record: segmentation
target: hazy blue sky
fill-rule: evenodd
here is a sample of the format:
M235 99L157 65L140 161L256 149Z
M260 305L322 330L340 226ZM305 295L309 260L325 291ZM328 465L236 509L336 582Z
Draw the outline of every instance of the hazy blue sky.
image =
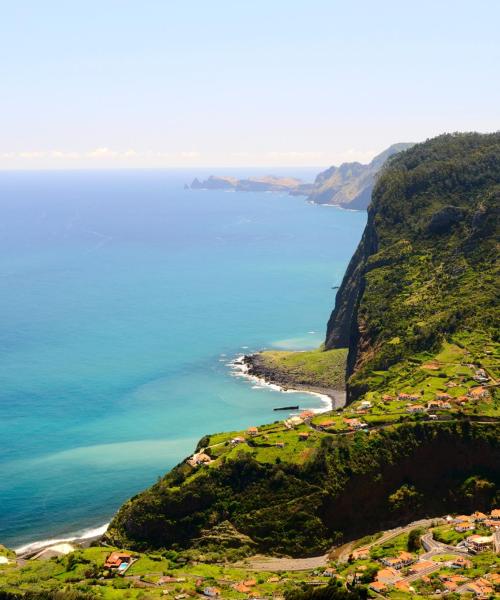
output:
M40 168L249 165L329 165L351 159L365 162L394 141L420 141L444 131L469 130L489 131L500 129L500 0L365 0L155 0L0 0L0 168Z

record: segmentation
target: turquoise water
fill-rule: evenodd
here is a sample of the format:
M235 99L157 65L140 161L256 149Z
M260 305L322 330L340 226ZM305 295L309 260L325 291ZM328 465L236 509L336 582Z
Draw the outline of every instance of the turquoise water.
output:
M321 343L335 291L365 225L365 214L306 204L305 199L273 194L184 191L181 186L195 175L184 171L6 173L0 174L0 503L0 542L14 547L38 539L53 538L106 523L121 502L149 484L187 455L204 433L245 427L276 419L272 407L283 404L283 395L270 389L253 389L250 382L233 376L226 363L239 354L264 347L307 348ZM301 406L318 407L322 402L312 395L298 394L294 398Z

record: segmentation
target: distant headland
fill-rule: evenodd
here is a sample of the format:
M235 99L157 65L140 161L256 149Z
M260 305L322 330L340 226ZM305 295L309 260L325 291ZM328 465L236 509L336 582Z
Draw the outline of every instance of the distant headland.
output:
M230 176L211 176L204 180L194 179L190 185L186 184L185 189L201 190L222 190L244 192L279 192L297 196L306 196L308 201L318 204L332 205L357 210L365 210L370 202L371 194L379 172L388 159L394 155L411 147L413 143L395 143L374 158L369 164L362 164L358 162L343 163L339 167L333 166L319 173L313 183L307 183L298 178L272 175L258 176L241 179Z

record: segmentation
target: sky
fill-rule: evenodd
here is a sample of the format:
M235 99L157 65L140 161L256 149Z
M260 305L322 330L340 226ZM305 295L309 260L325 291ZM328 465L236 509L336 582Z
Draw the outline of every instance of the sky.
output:
M325 166L353 160L365 162L394 142L422 141L443 132L500 130L500 2L496 0L376 0L42 0L0 0L0 169L151 168L230 166L234 167Z

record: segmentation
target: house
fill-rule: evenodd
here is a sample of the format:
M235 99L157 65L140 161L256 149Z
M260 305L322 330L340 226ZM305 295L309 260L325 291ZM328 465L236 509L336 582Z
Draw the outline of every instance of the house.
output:
M107 557L104 563L104 568L110 570L124 572L131 564L133 559L131 554L127 552L114 551Z
M385 403L386 403L390 402L394 400L394 397L388 394L384 394L382 397L382 401Z
M476 369L475 376L472 378L479 383L485 383L489 381L489 378L486 372L483 368Z
M493 585L497 586L500 585L500 574L498 573L490 573L485 576L486 580L487 578Z
M456 574L444 574L439 576L442 581L447 581L452 582L458 585L468 581L467 577L462 576L464 575Z
M386 557L381 559L382 563L387 566L396 569L400 569L413 563L415 560L412 554L408 553L409 552L402 551L395 557Z
M369 401L365 400L360 403L359 408L363 410L372 408L372 403Z
M421 560L413 564L409 569L409 573L412 574L418 574L431 568L436 566L436 563L432 561L425 560Z
M471 535L466 540L469 551L473 553L477 553L492 549L493 545L493 535L489 536Z
M427 408L430 409L451 409L452 407L450 403L450 402L438 399L434 400L427 403Z
M446 402L452 399L452 397L450 394L446 393L438 393L436 396L436 400L443 402Z
M333 426L336 423L332 420L326 420L317 424L318 428L322 429L326 429Z
M369 549L367 548L361 548L354 550L352 553L352 558L356 560L369 558Z
M472 592L476 597L480 599L484 599L488 598L493 595L494 591L493 587L489 581L484 578L479 578L475 580L464 585L464 591L468 592Z
M230 442L232 445L236 445L245 442L245 438L241 437L242 436L238 436L231 439Z
M323 572L323 576L328 577L334 577L336 574L335 569L334 569L330 567L328 568L326 568Z
M316 414L312 411L310 410L306 410L302 412L299 414L300 418L304 420L304 421L307 420L311 419Z
M247 432L251 437L258 435L259 431L257 427L252 427L254 426L247 428Z
M280 578L279 576L272 576L266 581L269 583L279 583L281 579Z
M252 587L256 585L257 585L257 580L253 579L248 579L250 580L246 580L242 583L248 587Z
M234 585L233 584L233 589L240 593L245 593L247 594L251 592L252 591L250 587L246 586L243 582L241 582Z
M384 584L392 584L397 580L401 579L401 577L397 570L391 567L387 567L378 571L376 575L376 581L380 582Z
M300 441L305 441L309 438L310 434L309 432L299 432L298 436Z
M195 454L187 460L187 462L190 466L195 467L200 466L204 464L208 464L212 461L211 457L206 454L206 453L201 452L196 454Z
M298 416L293 416L288 419L284 421L285 426L290 429L291 429L300 425L304 423L303 419Z
M369 588L378 593L382 593L387 590L387 586L383 583L379 581L375 581L369 584Z
M281 441L279 441L275 443L275 447L279 448L283 448L285 447L285 443Z
M459 588L458 584L453 581L444 581L443 584L443 586L447 592L453 593L454 592Z
M475 521L480 523L488 518L485 514L476 510L476 512L474 513L472 513L472 517L474 520Z
M400 400L414 402L415 402L421 399L420 395L416 394L399 393L398 395L398 399Z
M468 521L460 521L454 528L456 532L462 533L468 531L472 531L475 529L475 525L472 523Z
M451 566L455 568L466 569L471 568L472 566L472 562L468 559L464 557L460 556L456 556L453 560L450 565Z
M349 429L353 430L357 430L368 427L369 426L365 423L356 418L344 418L344 421L349 428Z
M422 405L418 404L408 404L406 407L406 411L412 414L421 413L425 412L426 408Z
M220 596L221 592L222 591L218 588L214 587L206 587L203 591L203 595L207 597L216 597Z
M473 522L473 517L468 515L458 515L456 516L451 518L451 522L455 524L458 524L466 522L471 523Z
M483 523L486 527L494 529L496 529L500 528L500 521L492 519L486 519Z
M395 582L394 587L395 588L399 591L407 593L411 592L409 584L406 581L402 580L400 581Z
M438 416L435 414L429 414L428 416L430 420L438 420Z
M481 399L485 398L489 396L489 392L488 389L483 386L478 386L480 387L476 387L469 389L468 394L469 397L474 400Z
M500 509L493 509L490 514L490 517L491 519L500 521Z

